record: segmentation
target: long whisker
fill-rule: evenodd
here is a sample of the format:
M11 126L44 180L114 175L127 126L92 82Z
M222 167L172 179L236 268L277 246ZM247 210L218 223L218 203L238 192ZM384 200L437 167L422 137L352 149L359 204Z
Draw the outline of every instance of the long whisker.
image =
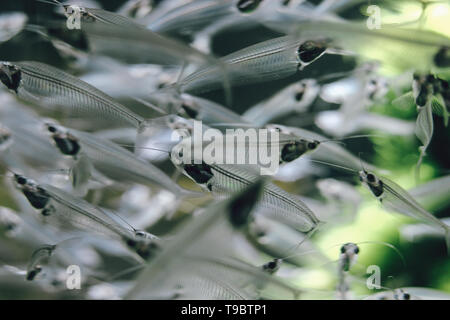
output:
M353 173L357 173L357 171L353 169L347 167L334 164L323 161L311 159L309 159L309 161L318 163L331 166L334 167L342 169L349 171Z

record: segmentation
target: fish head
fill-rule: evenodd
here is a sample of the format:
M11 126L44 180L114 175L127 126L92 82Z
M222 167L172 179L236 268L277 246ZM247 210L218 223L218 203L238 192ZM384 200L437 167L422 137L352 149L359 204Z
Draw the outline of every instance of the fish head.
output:
M278 271L281 265L282 261L282 259L275 259L267 263L262 266L262 270L270 274L273 274Z
M397 300L409 300L411 299L411 295L407 292L401 289L395 289L393 295L394 299Z
M13 178L17 186L22 189L31 183L31 180L27 178L22 175L14 173L13 176Z
M147 259L152 256L156 252L161 249L161 244L158 238L144 231L136 230L133 238L126 239L127 245L138 253L142 258Z
M304 79L296 83L292 86L292 90L291 92L293 101L298 102L300 102L304 100L309 100L309 97L313 94L311 93L319 89L319 85L315 79Z
M62 128L55 124L51 123L44 123L56 147L65 155L76 156L81 149L78 139L68 132Z
M28 271L26 275L26 279L29 281L33 281L40 272L42 271L42 267L40 266L35 266L34 268Z
M23 193L32 206L36 209L42 209L46 208L48 203L50 199L50 195L41 187L33 180L26 177L22 175L14 173L13 175L13 179L15 183L17 188Z
M370 172L369 172L364 169L364 170L359 171L359 180L371 190L373 194L377 197L381 196L383 193L383 183L374 173Z
M66 5L62 5L62 6L64 10L64 15L67 17L69 17L77 13L84 14L87 12L85 8L76 5L64 4Z
M295 141L290 142L283 146L281 153L281 162L290 162L296 159L302 155L308 152L315 150L321 142L315 140L311 141L309 140L299 139Z
M285 126L277 124L267 124L265 127L268 131L281 133L282 134L288 135L292 135L291 131Z
M200 185L204 185L205 186L209 189L211 189L210 183L212 178L214 177L214 175L212 171L210 166L203 162L199 164L192 163L194 164L184 164L183 166L183 170L185 174L195 182Z
M302 42L298 48L297 53L300 65L300 69L301 68L313 62L322 56L325 52L328 47L328 41L324 40L308 40L303 42Z
M0 79L3 84L9 89L15 91L17 94L17 91L21 81L21 71L19 67L15 65L8 62L1 62L0 65Z
M360 250L358 246L354 243L347 243L343 245L342 244L340 251L342 267L344 271L348 271L350 268L356 261Z

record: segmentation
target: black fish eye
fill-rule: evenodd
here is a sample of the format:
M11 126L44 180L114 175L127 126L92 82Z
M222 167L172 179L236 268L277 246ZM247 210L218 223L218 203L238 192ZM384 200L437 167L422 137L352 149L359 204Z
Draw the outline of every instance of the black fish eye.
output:
M304 93L303 89L302 91L298 91L295 95L295 100L297 101L301 101L303 97Z
M358 249L360 248L356 246L355 250L354 248L354 253L357 254L358 254L360 250Z
M375 182L376 180L375 176L373 174L369 173L368 175L367 173L367 180L370 182Z
M259 5L262 0L240 0L237 4L237 6L238 10L244 13L248 13L256 9Z
M317 143L315 142L309 142L307 145L308 149L312 150L316 148L317 147Z
M408 293L404 293L403 297L404 297L405 300L410 300L410 294Z
M274 269L276 267L276 263L273 261L272 261L268 263L268 267L271 269Z
M18 175L15 175L16 182L21 185L25 185L27 183L27 179L22 176Z
M55 133L57 130L54 126L50 125L48 127L48 131L52 133Z
M341 253L345 253L346 251L346 247L347 246L343 245L340 250Z

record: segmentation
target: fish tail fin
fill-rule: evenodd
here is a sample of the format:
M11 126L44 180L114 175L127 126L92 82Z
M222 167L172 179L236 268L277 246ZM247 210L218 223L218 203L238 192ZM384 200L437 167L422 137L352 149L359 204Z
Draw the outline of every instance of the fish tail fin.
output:
M420 146L419 149L420 153L418 161L415 168L415 182L417 185L420 180L420 167L426 154L426 147L424 146Z

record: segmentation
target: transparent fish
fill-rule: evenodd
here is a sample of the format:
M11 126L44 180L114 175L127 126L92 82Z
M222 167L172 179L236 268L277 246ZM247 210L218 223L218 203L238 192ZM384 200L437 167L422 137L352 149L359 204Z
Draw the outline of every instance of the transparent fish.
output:
M305 112L309 106L313 103L319 92L319 87L314 79L307 79L291 85L280 91L267 100L252 107L243 114L243 118L254 124L263 125L271 121L275 118L285 115L291 112Z
M256 215L249 228L248 235L253 244L258 248L269 255L280 258L284 261L299 266L303 266L313 264L323 264L329 262L329 259L318 250L312 242L302 233L297 231L286 225L277 222L262 215ZM286 258L286 254L293 248L296 248L295 254L289 254Z
M360 169L361 165L361 162L359 158L353 155L344 148L326 137L312 131L295 127L290 127L277 124L268 124L266 127L272 130L277 130L285 134L289 134L299 139L303 139L307 141L316 141L316 149L308 155L312 158L312 159L346 167L356 170ZM369 168L374 168L372 164L362 163Z
M91 23L97 23L110 24L118 26L125 28L145 28L145 27L132 19L122 15L99 8L91 8L74 4L63 4L56 0L51 1L49 0L37 0L47 3L61 6L64 10L64 15L68 18L72 17L77 12L80 16L80 24Z
M74 114L81 114L94 116L100 119L105 117L119 124L131 126L138 128L144 120L139 116L117 102L107 95L88 84L69 74L63 71L48 65L38 62L14 62L16 63L3 62L1 65L0 78L4 85L14 92L22 99L35 103L44 107L59 107L68 112Z
M21 31L22 31L25 26L27 22L28 18L24 13L18 12L9 12L0 14L0 43L5 42L12 38L16 35Z
M41 264L44 259L49 259L56 247L55 245L47 245L42 247L41 247L35 251L33 253L29 264L27 268L27 273L26 278L29 282L30 281L34 280L35 278L42 270Z
M347 22L321 22L309 22L301 24L298 28L296 32L300 33L302 37L312 37L325 36L331 38L333 46L338 46L344 50L355 52L360 58L371 61L384 61L380 68L392 74L394 72L401 72L413 69L424 71L432 67L433 58L442 47L449 47L450 41L446 36L427 30L402 28L393 26L387 26L377 29L372 30L368 29L365 23ZM373 50L374 47L382 48L382 50ZM414 55L409 55L408 52L414 52Z
M132 17L137 19L141 19L151 13L154 9L152 0L129 0L124 3L117 11L117 13L125 16Z
M156 237L135 229L129 225L125 226L117 221L103 210L63 190L47 185L40 185L35 182L20 175L15 174L14 179L18 187L22 192L33 207L40 211L41 217L44 222L54 225L58 228L70 230L76 229L86 231L90 231L109 238L122 239L131 247L136 247L139 251L141 243L147 243L151 240L157 239Z
M408 190L408 193L421 204L425 207L439 208L445 206L449 203L450 199L448 197L450 190L450 176L447 175L442 177L436 178L428 182L419 185L413 188Z
M262 82L277 79L281 79L294 74L315 61L327 52L331 52L326 41L322 39L312 38L304 38L300 39L290 36L285 36L262 42L240 50L219 59L227 66L228 75L231 85L235 85ZM177 83L177 87L186 92L197 93L208 91L216 89L220 84L220 70L215 67L207 67L193 73L184 78Z
M147 22L147 27L153 31L161 33L167 33L176 32L181 29L184 33L196 31L215 20L238 11L232 0L219 1L215 0L211 1L199 0L201 1L190 1L183 5L175 7L161 15L156 16L155 14L153 20L151 15Z
M125 298L131 299L154 298L172 299L177 298L185 299L191 297L198 298L246 298L242 293L242 279L260 279L281 289L296 294L292 287L254 267L226 258L229 247L223 251L216 250L227 247L222 238L234 230L245 228L254 206L261 194L263 185L261 180L250 186L243 192L238 194L232 198L213 205L206 209L201 215L187 223L177 235L146 267L140 275L136 286L129 291ZM192 272L198 281L191 282ZM216 255L206 255L208 251ZM217 237L218 231L222 237ZM211 276L213 270L217 271Z
M359 172L360 181L369 188L373 195L379 200L383 207L390 211L397 212L429 224L435 227L444 228L447 248L450 248L450 227L427 211L406 191L393 181L383 177L378 177L374 174L365 170Z
M341 247L340 251L340 255L338 265L338 280L337 291L338 299L345 300L351 299L350 285L347 277L347 273L354 264L356 263L360 249L356 244L352 243L346 243Z
M312 211L297 197L288 193L282 189L271 183L267 183L263 190L263 195L258 207L262 214L276 221L282 222L302 232L311 233L318 229L320 222ZM248 168L242 168L241 166L225 165L219 165L215 164L209 165L203 163L199 164L186 164L182 166L183 173L195 182L206 189L220 196L228 196L236 192L240 192L257 180L258 174L253 172Z
M53 124L48 124L47 127L55 144L63 154L76 158L84 155L87 161L100 172L113 179L138 182L157 186L161 186L177 195L181 195L184 191L165 173L155 166L148 162L141 159L131 152L120 146L107 140L99 138L91 134L71 129L67 129Z
M414 134L415 124L413 121L399 119L392 117L370 112L361 112L350 119L345 117L343 113L339 111L323 111L316 116L315 123L321 129L329 134L340 137L357 132L372 130L377 130L384 133L388 133L393 135L408 136Z

